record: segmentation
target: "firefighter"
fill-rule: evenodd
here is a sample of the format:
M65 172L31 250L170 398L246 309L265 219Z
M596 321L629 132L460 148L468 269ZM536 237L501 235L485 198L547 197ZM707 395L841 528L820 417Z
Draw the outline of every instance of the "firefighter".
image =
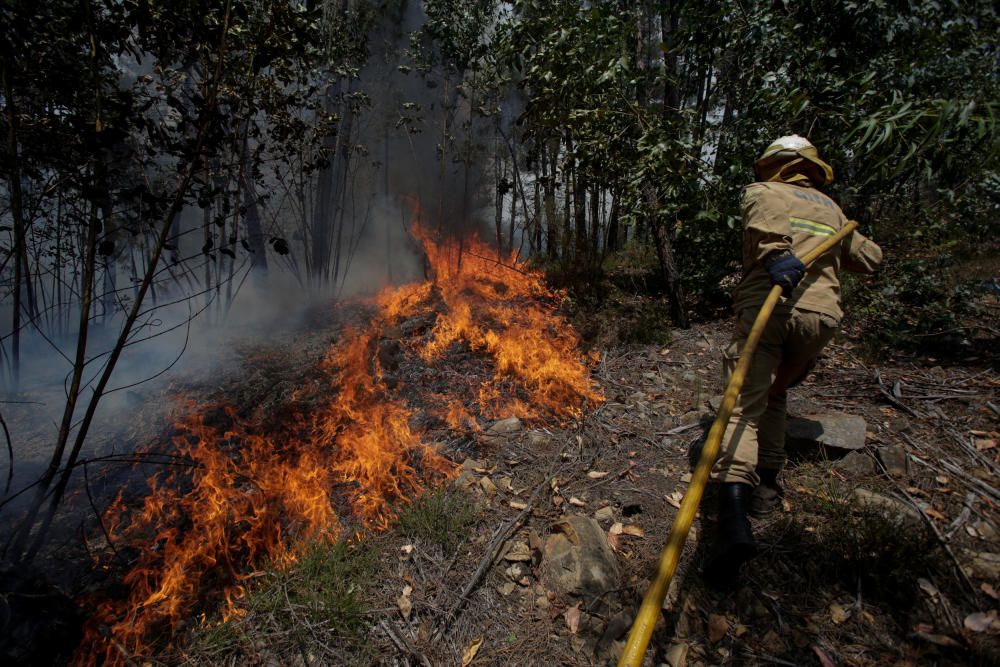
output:
M740 395L725 432L711 478L718 504L717 536L705 565L706 579L722 586L734 584L741 565L757 553L748 515L760 518L780 508L783 494L778 477L786 461L785 447L786 391L807 376L824 346L834 337L842 317L839 272L843 270L865 274L873 273L883 257L879 246L856 231L806 269L799 258L837 232L848 221L838 204L818 189L833 182L833 171L807 139L793 134L774 140L753 165L757 181L744 188L741 205L743 224L743 278L735 293L736 328L731 342L723 354L724 382L728 384L756 315L774 284L782 286L782 296L762 335Z

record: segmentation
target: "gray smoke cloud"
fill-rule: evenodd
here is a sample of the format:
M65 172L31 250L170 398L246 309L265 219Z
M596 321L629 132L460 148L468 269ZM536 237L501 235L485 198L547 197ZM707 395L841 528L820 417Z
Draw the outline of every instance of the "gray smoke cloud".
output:
M291 252L285 257L268 250L268 274L251 276L249 257L241 252L235 259L199 252L204 241L202 211L188 208L179 218L175 256L191 258L173 265L174 279L163 281L143 305L148 311L115 368L110 393L103 397L83 455L90 458L127 453L138 444L139 423L164 409L164 398L194 381L210 384L211 380L238 371L239 347L272 344L314 324L316 309L335 309L337 300L373 294L387 285L424 279L425 266L419 246L407 231L417 215L423 225L450 237L478 232L490 239L493 175L490 159L496 119L475 112L478 103L459 73L437 66L422 70L409 54L411 35L427 21L419 2L404 2L400 15L388 17L370 38L370 58L348 90L360 101L350 135L351 157L344 206L339 278L321 287L311 282L303 269L302 218L314 214L310 206L298 211L275 196L266 203L265 235L287 238ZM10 428L16 469L11 494L31 484L48 463L64 408L66 387L75 350L77 313L67 307L61 335L28 327L22 332L22 374L16 387L8 375L0 380L2 415ZM95 316L90 336L86 381L96 378L125 317L120 309ZM103 286L129 294L130 267L122 263ZM504 103L502 124L509 128L520 102ZM148 64L123 74L123 82L134 81ZM9 302L0 307L0 321L11 322ZM87 389L76 412L77 421L91 395ZM264 175L264 181L278 185L277 173ZM0 454L0 471L5 467L7 454ZM223 275L223 284L206 289Z

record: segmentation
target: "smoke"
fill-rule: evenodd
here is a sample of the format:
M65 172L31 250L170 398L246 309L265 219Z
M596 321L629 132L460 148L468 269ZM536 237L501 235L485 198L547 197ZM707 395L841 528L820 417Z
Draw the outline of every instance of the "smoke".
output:
M385 286L427 278L421 250L408 231L414 220L442 235L488 234L493 210L491 163L497 121L508 128L519 102L502 102L502 118L482 113L485 104L452 66L441 64L433 45L424 39L416 50L411 39L427 22L420 2L409 1L386 14L369 39L369 58L356 79L337 83L351 119L342 118L346 176L335 239L336 276L316 282L305 267L317 209L312 204L317 178L304 177L310 192L297 209L286 197L272 196L262 202L265 238L287 240L288 255L268 244L268 271L251 273L251 256L242 250L233 258L212 250L203 253L205 217L198 208L187 208L178 219L171 257L163 258L162 279L145 299L143 315L115 369L108 390L101 401L82 456L89 459L128 454L158 432L155 425L185 387L218 388L220 378L241 372L240 348L283 344L305 329L330 322L322 315L343 299L374 294ZM77 340L78 310L62 305L58 327L27 327L22 330L21 373L16 385L9 374L0 380L3 397L0 409L12 436L15 470L8 497L30 486L49 462L63 414ZM96 290L111 295L97 299L89 333L85 387L73 421L76 428L122 325L138 268L121 253L97 277ZM152 65L144 62L122 73L122 86L130 85ZM277 171L262 176L277 195L284 181ZM4 303L0 321L11 322L10 303ZM0 472L5 469L6 454L0 452ZM18 507L12 502L3 513Z

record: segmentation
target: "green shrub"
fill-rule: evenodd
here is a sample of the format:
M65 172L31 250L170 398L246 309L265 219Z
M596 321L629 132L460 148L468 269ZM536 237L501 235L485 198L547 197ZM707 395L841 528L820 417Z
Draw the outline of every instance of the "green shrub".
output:
M452 549L469 536L478 514L477 508L467 495L449 489L442 488L426 492L412 503L401 510L399 517L399 528L402 533L412 539L420 539L440 546L446 550Z
M902 350L927 351L942 354L958 354L967 343L968 335L964 320L979 314L978 297L981 291L979 281L972 280L954 281L950 276L954 261L947 252L931 259L917 259L887 264L877 283L870 286L855 283L848 286L851 317L861 322L866 340L872 348L890 347Z

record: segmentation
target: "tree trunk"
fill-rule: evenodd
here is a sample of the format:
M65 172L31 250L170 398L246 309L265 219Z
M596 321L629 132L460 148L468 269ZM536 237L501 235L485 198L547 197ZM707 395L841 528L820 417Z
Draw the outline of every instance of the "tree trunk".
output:
M244 220L247 234L246 239L251 251L251 270L254 274L256 280L266 276L268 270L265 240L258 208L258 199L249 151L248 138L249 120L244 125L243 138L241 146L241 159L240 174L243 197Z
M666 45L666 51L663 58L663 74L664 88L663 92L662 109L664 115L678 111L680 106L678 79L678 59L676 45L673 44L672 36L676 33L679 27L679 9L677 0L664 0L661 4L660 13L662 42Z
M684 305L684 293L681 283L680 275L674 256L670 235L659 215L653 212L650 224L655 248L662 277L666 286L671 316L676 325L684 329L690 328L690 323Z
M14 226L14 272L12 338L12 356L11 360L14 382L18 383L20 366L21 297L23 284L31 281L27 271L25 234L26 226L24 214L17 140L17 117L10 79L10 65L8 59L4 57L2 78L8 128L7 147L7 158L10 170L9 181L11 210Z
M606 239L606 252L616 252L619 248L619 229L618 198L614 196L611 207L608 224Z

